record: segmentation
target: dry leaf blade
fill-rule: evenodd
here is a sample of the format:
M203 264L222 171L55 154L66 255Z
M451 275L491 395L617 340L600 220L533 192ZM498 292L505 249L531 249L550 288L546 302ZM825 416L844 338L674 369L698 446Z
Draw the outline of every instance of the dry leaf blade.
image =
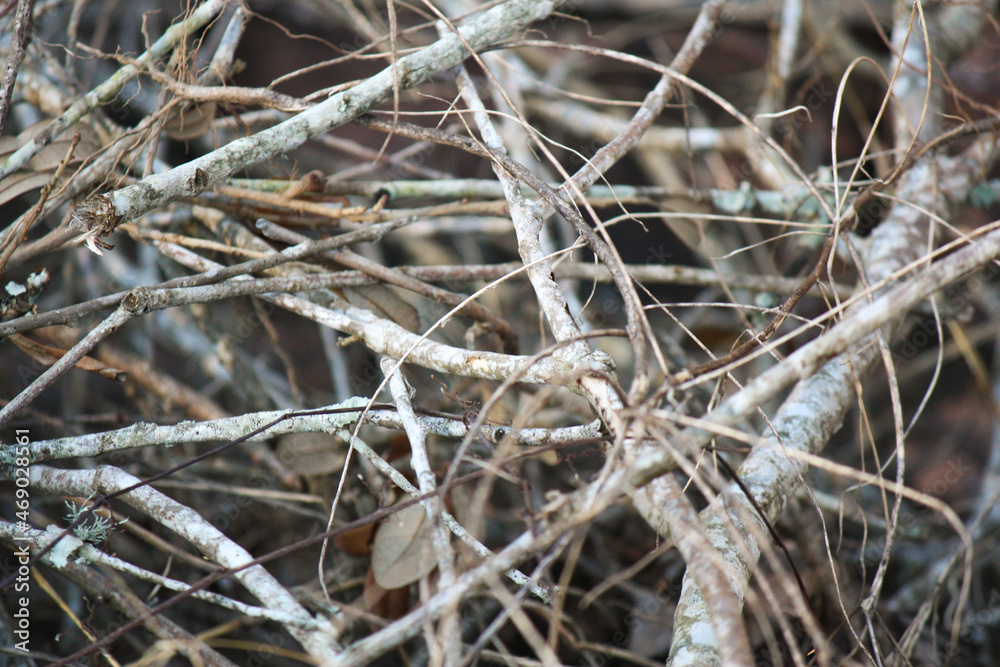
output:
M403 587L415 582L433 570L436 565L436 560L430 534L431 525L426 519L424 508L419 504L413 504L392 515L382 524L374 540L372 556L372 568L376 582L382 587L389 590Z

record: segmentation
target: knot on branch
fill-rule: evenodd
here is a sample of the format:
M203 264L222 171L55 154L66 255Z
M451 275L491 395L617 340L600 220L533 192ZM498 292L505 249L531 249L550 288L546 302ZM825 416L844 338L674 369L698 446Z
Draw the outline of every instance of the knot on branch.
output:
M188 185L192 196L196 196L202 193L208 186L210 182L209 178L206 172L200 168L196 168L194 174L189 178Z
M613 357L603 350L593 350L590 356L592 363L592 369L596 371L603 371L608 372L616 370L616 363Z
M302 187L304 192L314 192L319 193L323 191L326 186L327 178L325 174L319 170L313 170L303 176L301 180Z
M83 232L81 239L89 249L99 255L103 255L103 250L112 250L114 246L99 239L111 234L120 223L122 218L118 213L110 197L105 194L95 194L79 203L74 211L70 224Z
M128 292L122 300L121 307L130 313L137 315L141 315L151 310L153 300L153 296L149 289L142 287L137 287Z

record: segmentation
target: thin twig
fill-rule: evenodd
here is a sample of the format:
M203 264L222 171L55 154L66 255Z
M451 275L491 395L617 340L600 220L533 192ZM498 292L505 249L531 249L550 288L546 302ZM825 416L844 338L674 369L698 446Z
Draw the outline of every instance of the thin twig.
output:
M31 20L34 0L17 0L13 32L10 45L7 52L7 60L2 83L0 83L0 134L2 134L9 112L11 99L20 66L23 60L30 37L32 24Z
M0 167L0 179L23 167L28 161L55 138L98 106L112 100L127 82L139 72L134 65L126 65L77 101L58 118L52 121L44 131L30 140L8 157ZM157 60L167 54L176 44L207 23L227 4L230 0L206 0L186 16L183 20L172 26L147 51L137 58L138 63L143 64Z
M116 310L91 331L76 345L45 371L0 410L0 427L10 421L18 412L29 404L42 392L86 355L102 340L113 333L126 322L142 313L142 292L132 291L123 300L123 305Z
M350 89L336 94L285 122L251 136L238 139L215 151L163 173L149 176L137 184L111 193L95 195L77 206L75 222L91 239L107 236L120 224L175 200L195 195L235 173L261 161L292 150L310 139L348 122L391 97L396 80L404 89L420 84L441 69L455 65L468 55L466 45L474 49L482 49L508 38L549 13L556 3L527 0L510 0L485 12L460 30L461 36L449 34L428 47L400 58L390 67Z

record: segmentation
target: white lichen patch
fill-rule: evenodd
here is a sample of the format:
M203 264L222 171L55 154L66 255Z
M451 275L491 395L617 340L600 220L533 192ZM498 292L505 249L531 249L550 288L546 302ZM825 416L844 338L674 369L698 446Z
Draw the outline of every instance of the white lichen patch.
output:
M7 285L5 289L10 296L18 296L27 292L27 288L25 286L15 282L11 280Z
M47 532L53 535L53 538L58 540L48 553L48 556L53 566L58 569L64 568L68 564L71 557L80 549L85 546L84 542L74 535L66 535L59 539L63 532L63 530L53 525L46 527Z

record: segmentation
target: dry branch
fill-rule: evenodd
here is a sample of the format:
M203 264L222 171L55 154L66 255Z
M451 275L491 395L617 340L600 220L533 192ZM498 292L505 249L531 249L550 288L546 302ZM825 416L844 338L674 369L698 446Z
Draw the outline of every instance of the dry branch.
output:
M532 0L507 0L459 29L459 33L446 35L432 45L395 61L392 66L352 88L335 94L328 99L280 124L251 136L235 140L215 151L164 173L150 176L133 186L91 198L78 206L74 217L75 223L90 239L108 236L120 224L180 198L195 196L235 173L269 158L291 151L305 142L348 122L388 99L397 87L408 88L418 85L442 70L461 62L470 53L494 45L525 29L533 22L546 17L555 7L556 3Z
M935 6L872 0L872 16L796 0L756 8L710 0L680 16L673 6L576 2L504 0L460 14L472 3L328 3L253 3L252 8L300 26L277 36L241 2L203 0L170 25L125 5L11 1L9 63L0 88L0 126L15 127L0 175L12 219L0 263L10 276L0 337L30 333L31 360L8 345L0 423L18 444L0 449L0 478L19 483L17 524L0 521L0 543L32 542L31 566L65 573L48 595L84 590L91 624L60 665L97 652L154 662L181 653L197 663L227 665L196 624L212 622L232 654L287 631L316 663L462 665L486 659L518 664L746 664L778 657L795 664L898 663L953 659L953 664L995 663L982 618L995 602L970 594L970 581L995 581L995 489L977 489L974 514L960 514L975 484L998 478L1000 437L982 443L979 395L993 385L985 347L1000 311L992 295L960 282L1000 258L995 107L960 86L963 75L995 91L998 78L983 62L996 1ZM985 472L965 475L938 501L928 491L950 441L950 455L971 460L993 447ZM104 147L69 159L56 138L81 118ZM113 388L72 368L92 355L132 374ZM912 364L900 364L899 337L911 315L925 320ZM108 526L83 522L97 511L133 521L103 545ZM28 202L59 161L68 174ZM224 577L242 583L242 592L207 588ZM101 621L116 610L130 619L104 632ZM281 44L260 61L261 33ZM148 589L171 591L162 602L140 602ZM33 140L24 127L55 115ZM45 265L21 287L26 262ZM100 255L68 246L78 236ZM101 240L121 227L118 249ZM871 65L898 64L882 78Z

